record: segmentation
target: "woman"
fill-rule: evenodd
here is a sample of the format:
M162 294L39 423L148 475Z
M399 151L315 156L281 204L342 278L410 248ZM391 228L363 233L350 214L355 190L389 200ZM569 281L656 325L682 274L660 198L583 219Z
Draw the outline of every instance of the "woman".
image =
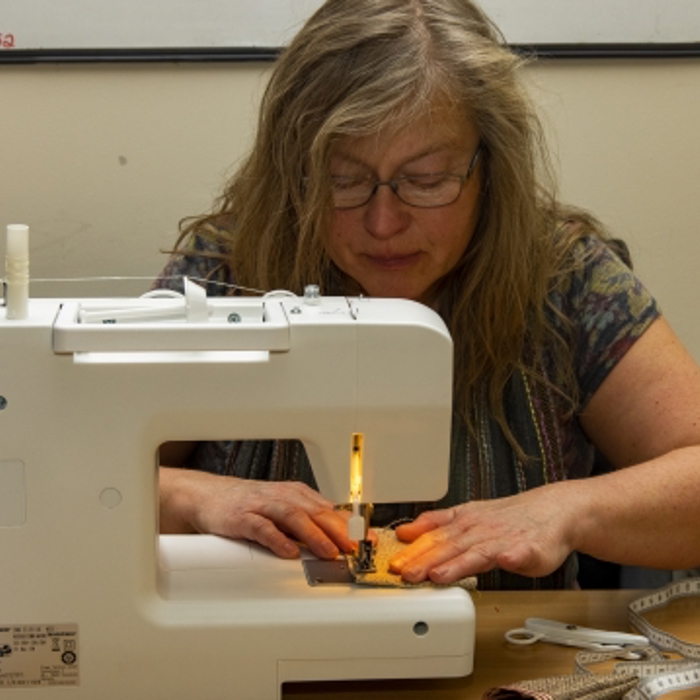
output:
M167 285L179 274L208 277L210 294L230 293L232 283L245 289L301 291L306 283L320 281L323 293L407 297L430 305L446 320L455 341L454 410L450 490L440 503L378 508L380 520L419 516L396 531L410 545L392 565L406 580L446 582L479 573L481 588L568 587L576 584L575 550L620 563L683 569L700 561L700 530L691 526L700 496L700 370L679 343L649 294L613 251L597 221L561 205L556 201L539 124L516 77L520 61L505 48L497 29L469 0L329 0L308 22L278 61L262 102L254 147L211 213L189 222L158 284ZM282 556L298 556L298 538L321 557L349 549L342 518L313 489L313 474L299 442L202 443L186 461L195 470L161 468L162 529L172 531L204 531L255 540ZM589 479L597 449L618 471Z

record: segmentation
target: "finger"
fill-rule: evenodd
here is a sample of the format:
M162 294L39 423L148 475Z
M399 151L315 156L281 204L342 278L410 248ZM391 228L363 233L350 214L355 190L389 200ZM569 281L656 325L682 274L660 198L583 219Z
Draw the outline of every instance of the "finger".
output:
M312 519L333 543L342 551L348 553L352 551L354 547L353 541L348 537L347 526L347 516L345 511L332 511L324 510L312 515Z
M247 540L255 542L268 549L281 558L292 559L300 556L300 549L298 545L283 533L266 517L252 513L245 516L240 523L235 533L220 533L236 538L242 537Z
M319 558L330 559L337 557L339 553L339 548L331 538L314 520L311 515L297 506L285 501L274 501L265 505L260 514L270 520L277 529L290 535L300 542L307 546L312 553ZM332 511L322 511L315 515L321 522L325 521L323 513L332 513Z
M553 571L561 562L552 558L541 557L536 547L526 543L518 543L509 546L498 541L479 543L456 556L431 568L427 572L427 577L436 583L444 584L453 582L468 576L473 576L497 568L517 574L530 577L547 575Z
M409 582L417 583L427 579L431 570L458 556L459 550L453 542L447 541L440 543L433 541L431 546L425 546L429 544L425 536L415 542L411 547L421 544L421 551L408 551L409 548L390 562L390 570L401 575L403 579Z
M451 508L446 510L429 511L423 513L415 520L409 523L400 525L396 528L396 535L398 539L404 542L412 542L426 533L449 524L455 520L455 514Z
M435 539L427 534L416 540L406 547L398 554L391 559L389 564L390 570L400 574L404 568L417 560L435 547L436 543Z
M413 582L417 582L426 578L428 570L457 555L459 551L454 540L446 538L444 530L435 530L425 534L406 547L396 556L390 560L390 570Z
M486 547L474 547L426 571L426 577L435 583L442 584L453 583L461 579L489 571L497 567L497 555Z
M400 572L403 579L412 583L416 583L429 579L435 583L449 584L469 576L473 576L490 570L498 566L498 559L499 547L494 543L478 543L471 547L459 546L453 542L446 542L429 550L419 557L408 562Z
M325 498L318 492L302 482L280 482L275 484L281 491L278 500L281 502L273 505L273 512L268 513L281 529L291 533L307 546L317 556L324 558L335 558L340 551L351 552L354 545L347 535L347 518L349 514L345 511L337 511L332 501ZM264 504L261 513L266 509Z

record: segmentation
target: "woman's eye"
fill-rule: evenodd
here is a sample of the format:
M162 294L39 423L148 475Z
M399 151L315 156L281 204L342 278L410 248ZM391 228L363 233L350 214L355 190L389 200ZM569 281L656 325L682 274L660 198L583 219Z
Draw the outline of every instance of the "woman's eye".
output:
M367 178L348 176L332 176L332 182L334 190L346 190L365 187L367 183Z
M430 174L425 174L405 176L401 179L411 188L428 190L438 188L444 184L449 177L443 173L432 173Z

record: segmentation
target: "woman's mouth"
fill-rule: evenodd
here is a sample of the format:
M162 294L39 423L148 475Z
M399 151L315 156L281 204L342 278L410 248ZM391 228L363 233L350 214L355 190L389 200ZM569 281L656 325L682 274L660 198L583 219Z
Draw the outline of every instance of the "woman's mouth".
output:
M386 270L400 270L412 266L421 256L420 252L401 255L375 255L365 254L365 258L374 266Z

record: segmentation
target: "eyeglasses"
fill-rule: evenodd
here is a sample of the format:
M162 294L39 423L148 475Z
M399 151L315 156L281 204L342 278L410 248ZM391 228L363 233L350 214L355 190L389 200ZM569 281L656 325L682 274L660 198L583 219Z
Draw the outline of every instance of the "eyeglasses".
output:
M382 181L369 177L359 177L335 175L331 176L333 204L336 209L350 209L362 207L370 201L380 186L388 186L401 201L410 206L421 208L436 208L450 205L458 199L465 184L474 172L482 150L481 144L479 144L468 166L466 174L462 175L444 172L403 175L388 181Z

